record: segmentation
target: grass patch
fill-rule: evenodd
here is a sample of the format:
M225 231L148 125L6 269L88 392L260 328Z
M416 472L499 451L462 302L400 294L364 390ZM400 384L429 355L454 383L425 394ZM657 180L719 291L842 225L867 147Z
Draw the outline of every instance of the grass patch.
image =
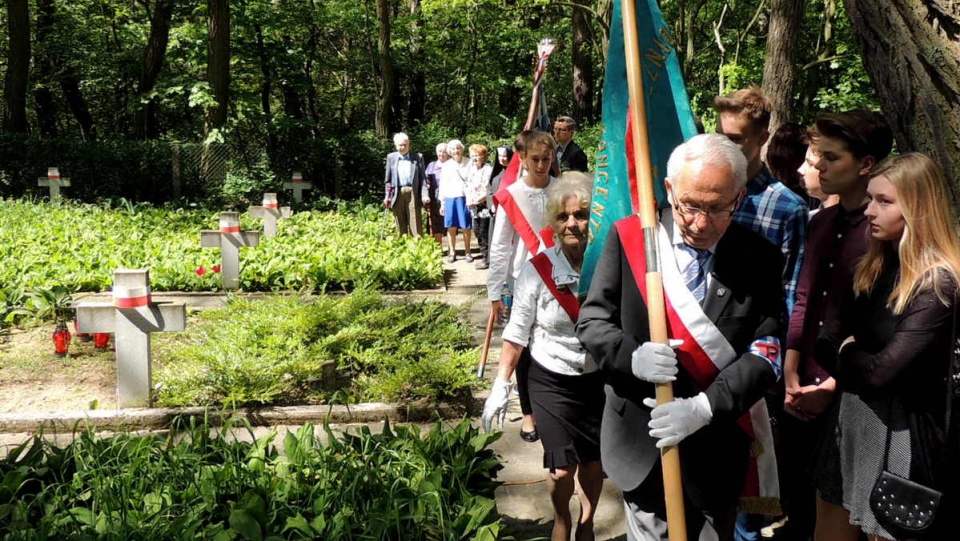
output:
M469 398L478 382L472 373L479 351L470 345L471 330L459 311L441 302L403 299L390 301L377 293L365 290L342 296L277 296L261 300L232 299L227 308L203 311L192 318L185 332L154 336L158 369L154 379L161 384L156 397L160 406L320 404L338 402L419 400L461 402Z
M363 426L354 434L335 435L327 427L325 444L310 424L284 436L282 454L273 443L277 432L250 443L235 440L233 425L216 430L195 422L166 437L120 434L102 439L90 431L79 432L71 444L62 448L45 442L39 435L11 451L0 463L0 539L116 540L243 539L403 539L407 540L462 539L499 540L503 526L496 516L493 492L498 484L492 480L502 465L489 447L501 434L481 434L465 420L448 429L439 423L425 436L415 427L385 427L380 435Z

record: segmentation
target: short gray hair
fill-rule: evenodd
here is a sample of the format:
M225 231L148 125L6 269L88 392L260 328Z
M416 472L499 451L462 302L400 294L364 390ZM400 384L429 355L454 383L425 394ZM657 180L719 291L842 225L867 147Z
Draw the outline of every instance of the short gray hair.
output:
M576 171L569 171L561 174L560 178L549 185L547 192L546 208L548 219L548 223L552 224L564 205L565 201L571 197L576 197L582 208L588 208L591 203L593 178L588 174Z
M402 132L397 132L393 137L393 141L395 145L397 145L401 142L404 141L408 141L408 143L410 139L409 137L406 133Z
M713 133L708 133L695 136L674 149L670 156L667 166L667 179L674 185L684 166L689 162L698 161L701 169L704 165L725 165L730 167L734 176L736 191L738 192L747 185L747 162L743 153L737 145L724 135Z
M446 142L442 142L438 144L437 144L435 148L435 152L439 155L439 153L443 151L447 151L447 144Z
M448 152L451 152L453 148L457 148L463 149L465 148L462 142L458 139L451 139L447 144L447 148Z

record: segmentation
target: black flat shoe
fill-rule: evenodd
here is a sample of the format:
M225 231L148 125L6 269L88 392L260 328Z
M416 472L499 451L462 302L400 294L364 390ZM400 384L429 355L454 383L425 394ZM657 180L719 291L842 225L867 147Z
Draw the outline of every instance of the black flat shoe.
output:
M528 432L521 429L520 432L520 438L527 442L533 443L539 440L539 436L536 429Z

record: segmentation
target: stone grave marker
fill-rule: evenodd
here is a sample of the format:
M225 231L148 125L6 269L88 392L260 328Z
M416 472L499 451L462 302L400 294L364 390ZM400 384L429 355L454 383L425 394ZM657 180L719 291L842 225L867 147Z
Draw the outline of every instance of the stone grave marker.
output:
M264 235L267 238L271 238L276 237L278 221L281 218L289 218L292 214L290 206L279 207L278 201L276 193L265 193L263 199L261 206L254 206L250 207L249 212L250 216L263 219Z
M71 186L69 178L61 178L58 167L49 167L47 177L40 177L38 180L38 186L45 187L49 187L50 201L56 201L60 199L60 188Z
M240 247L256 247L259 243L260 231L240 231L239 214L235 212L222 212L219 221L219 230L205 230L201 232L201 246L206 247L217 247L221 249L221 274L223 285L226 289L238 289L240 285L239 252Z
M288 182L284 183L283 188L293 190L294 198L296 202L303 202L303 190L312 190L313 186L311 182L304 182L302 172L294 171L292 175L292 182Z
M186 310L183 302L151 302L148 270L119 269L114 272L113 302L81 302L76 307L78 331L88 333L115 333L115 343L118 378L118 408L150 407L152 387L151 350L151 333L184 330L186 323Z

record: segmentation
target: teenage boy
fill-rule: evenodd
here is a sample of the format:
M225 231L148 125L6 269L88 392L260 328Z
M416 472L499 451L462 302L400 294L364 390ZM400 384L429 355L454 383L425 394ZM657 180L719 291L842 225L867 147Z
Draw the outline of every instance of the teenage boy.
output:
M781 282L784 289L784 303L781 319L785 322L793 308L796 284L803 255L808 217L806 203L784 184L775 178L761 159L762 148L769 138L769 122L771 114L771 104L759 87L753 86L714 99L714 108L717 113L717 130L739 146L747 160L748 183L745 194L734 217L734 221L758 233L779 248L783 256ZM736 541L754 541L759 539L764 517L760 514L742 513L737 518L735 537ZM769 396L767 405L773 419L778 418L781 400L778 396Z
M771 114L771 104L759 87L753 86L714 99L714 108L717 113L717 131L725 135L740 147L748 162L747 174L749 179L746 193L733 220L756 232L780 248L783 255L782 281L785 295L785 319L792 312L796 286L802 261L808 221L807 208L803 200L785 185L773 176L761 158L761 151L769 136L768 126Z
M828 424L829 415L825 413L834 402L836 383L814 360L813 347L822 329L837 325L841 299L851 288L855 265L866 252L868 219L862 214L867 204L867 185L871 170L891 152L893 134L880 114L868 111L852 111L844 113L820 115L809 133L810 144L819 150L819 159L816 164L823 194L839 196L839 204L824 209L811 218L805 256L798 285L796 302L788 330L784 371L786 393L783 416L779 428L780 442L778 446L782 499L789 520L777 538L805 540L813 536L818 497L829 503L842 504L839 479L829 479L839 472L815 471L811 477L808 470L820 433ZM815 496L815 483L819 491Z

